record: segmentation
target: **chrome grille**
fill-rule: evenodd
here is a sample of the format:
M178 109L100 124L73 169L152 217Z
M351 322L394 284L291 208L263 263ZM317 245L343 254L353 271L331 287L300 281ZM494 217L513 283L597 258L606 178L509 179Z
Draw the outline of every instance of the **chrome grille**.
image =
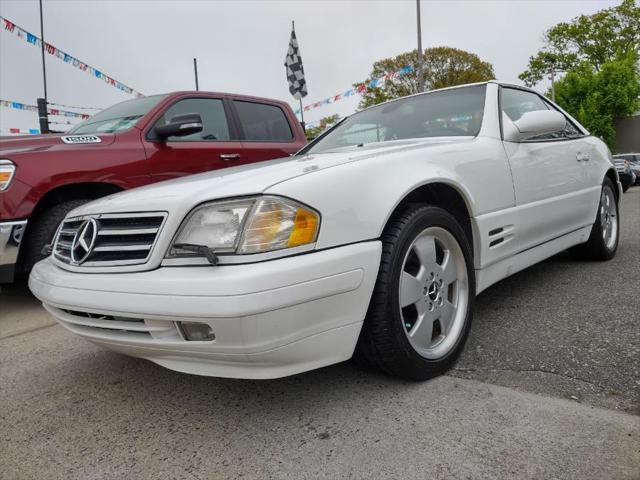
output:
M152 212L135 214L109 214L93 215L68 219L64 221L59 230L53 248L53 254L56 259L67 264L78 266L109 266L142 264L147 261L166 217L165 212ZM72 260L71 251L73 247L75 238L86 221L91 218L97 223L97 231L95 241L86 259L78 264Z

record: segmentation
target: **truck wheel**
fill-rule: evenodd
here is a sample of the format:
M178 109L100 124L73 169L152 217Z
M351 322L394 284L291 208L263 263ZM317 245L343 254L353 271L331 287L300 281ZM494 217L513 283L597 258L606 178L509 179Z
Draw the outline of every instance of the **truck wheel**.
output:
M90 199L80 199L60 203L49 208L40 213L29 225L25 233L25 241L22 259L22 266L21 270L28 275L35 264L46 257L42 252L44 246L51 243L58 227L60 223L70 211L92 200Z
M615 256L617 250L619 238L619 227L618 206L615 195L613 182L607 177L603 183L596 219L587 242L571 248L570 253L576 258L594 260L609 260Z
M443 373L454 361L464 346L471 324L475 293L475 274L473 267L471 248L462 228L453 216L444 210L434 206L412 205L388 224L381 238L383 248L378 278L358 342L354 358L358 363L376 367L384 372L400 377L415 380L424 380Z

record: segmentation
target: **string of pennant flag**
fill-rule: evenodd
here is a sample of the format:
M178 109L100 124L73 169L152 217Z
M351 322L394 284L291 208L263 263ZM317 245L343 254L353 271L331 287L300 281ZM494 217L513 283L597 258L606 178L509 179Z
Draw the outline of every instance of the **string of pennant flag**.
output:
M37 112L38 110L37 105L30 105L8 100L0 100L0 106L13 109L20 110ZM48 108L48 112L50 115L67 117L72 118L88 119L91 116L88 114L81 113L58 109L56 108Z
M45 51L51 55L81 71L85 72L96 78L101 80L106 84L124 92L139 97L145 96L144 95L123 83L107 75L103 72L48 43L44 41ZM6 32L14 34L19 38L34 46L41 47L42 43L40 38L17 25L13 22L4 17L0 16L0 24L2 24Z
M390 72L367 83L362 83L355 86L355 87L333 96L324 99L324 100L304 106L303 110L307 111L348 98L355 95L360 95L364 93L369 89L375 88L383 85L387 81L410 73L414 70L412 66L406 66L396 71ZM301 113L300 108L294 111L298 115Z
M9 128L0 128L0 133L20 134L35 135L41 134L39 129L31 129Z

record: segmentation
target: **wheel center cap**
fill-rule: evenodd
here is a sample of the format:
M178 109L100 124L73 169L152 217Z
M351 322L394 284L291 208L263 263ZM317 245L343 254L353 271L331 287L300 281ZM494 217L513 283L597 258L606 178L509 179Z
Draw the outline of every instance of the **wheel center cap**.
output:
M439 298L440 294L440 289L439 285L435 282L432 282L429 286L427 290L427 295L431 301L435 301Z

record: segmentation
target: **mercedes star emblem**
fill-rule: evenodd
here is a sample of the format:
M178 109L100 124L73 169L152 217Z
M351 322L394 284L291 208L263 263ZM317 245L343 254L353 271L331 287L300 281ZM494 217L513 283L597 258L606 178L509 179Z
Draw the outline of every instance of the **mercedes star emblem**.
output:
M74 264L79 265L83 263L88 258L91 253L95 243L98 231L98 226L96 220L92 218L84 221L79 228L73 240L71 248L71 259Z

